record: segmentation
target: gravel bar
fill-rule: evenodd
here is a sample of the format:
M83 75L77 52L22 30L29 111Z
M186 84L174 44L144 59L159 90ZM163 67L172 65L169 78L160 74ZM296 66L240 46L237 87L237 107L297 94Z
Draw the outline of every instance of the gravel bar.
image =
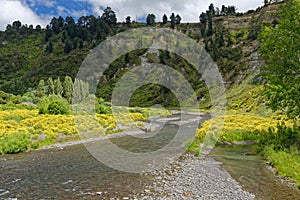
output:
M230 200L248 200L256 198L253 194L243 190L241 186L224 170L220 166L222 163L216 161L208 156L196 157L191 154L186 154L179 159L166 167L162 170L157 170L150 173L154 178L153 185L147 187L144 193L134 197L134 199L143 199L148 200L166 199L171 200L186 199L213 200L211 199Z

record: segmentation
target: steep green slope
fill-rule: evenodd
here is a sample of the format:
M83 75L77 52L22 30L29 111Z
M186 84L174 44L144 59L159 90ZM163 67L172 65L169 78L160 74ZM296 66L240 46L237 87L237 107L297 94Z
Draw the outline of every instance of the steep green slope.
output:
M74 79L81 64L91 49L96 46L107 37L132 28L145 27L146 24L134 23L130 25L121 23L111 27L106 24L99 18L90 17L89 19L92 25L78 25L76 29L70 29L75 24L69 19L68 24L54 29L52 20L51 25L45 29L24 29L13 27L0 34L0 90L16 94L23 94L31 88L36 88L39 80L44 79L70 76ZM226 86L229 89L239 84L249 76L254 77L251 82L261 84L261 79L254 76L259 73L260 64L256 54L259 44L256 37L264 24L272 25L275 20L277 5L270 5L251 12L237 16L221 16L213 17L211 34L202 36L200 23L189 23L176 25L175 29L194 39L203 45L218 65ZM181 73L191 84L203 108L210 108L209 96L205 85L201 77L190 64L180 57L168 52L160 51L159 55L150 55L145 48L125 55L114 61L106 71L98 86L97 95L109 101L115 84L131 67L141 65L141 57L145 57L148 62L164 64L172 67ZM162 104L171 108L179 105L171 91L158 85L152 84L139 89L132 98L131 105L147 106L155 104ZM153 27L170 27L169 23L165 24L157 23Z

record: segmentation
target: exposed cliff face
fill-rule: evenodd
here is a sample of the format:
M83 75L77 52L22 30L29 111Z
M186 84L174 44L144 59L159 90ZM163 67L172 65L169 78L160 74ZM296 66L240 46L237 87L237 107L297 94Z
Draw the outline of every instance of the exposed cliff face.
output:
M260 32L264 26L276 26L278 16L276 12L280 3L273 4L257 9L256 11L250 12L241 16L225 16L215 17L213 21L215 33L210 38L200 38L199 42L203 44L216 62L223 77L224 83L227 89L226 95L229 109L240 110L249 112L253 110L261 114L261 111L265 109L264 103L265 101L262 95L263 85L266 81L259 76L260 70L264 62L259 57L258 51L260 44L258 38ZM203 107L209 107L210 104L204 100ZM223 45L219 45L220 35L224 41ZM195 31L195 29L191 29L191 31ZM197 32L191 32L195 34Z

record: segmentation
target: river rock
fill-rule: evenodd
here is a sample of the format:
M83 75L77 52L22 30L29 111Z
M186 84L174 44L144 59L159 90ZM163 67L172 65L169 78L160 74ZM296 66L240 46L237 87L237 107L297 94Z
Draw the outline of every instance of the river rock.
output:
M165 166L163 170L158 170L151 172L151 173L154 178L153 189L146 193L146 196L138 195L134 198L147 200L155 199L166 200L189 199L218 200L216 199L224 200L239 199L248 200L252 200L255 196L244 190L241 187L227 172L220 167L220 163L209 157L196 157L190 154L186 154L180 159L170 164Z

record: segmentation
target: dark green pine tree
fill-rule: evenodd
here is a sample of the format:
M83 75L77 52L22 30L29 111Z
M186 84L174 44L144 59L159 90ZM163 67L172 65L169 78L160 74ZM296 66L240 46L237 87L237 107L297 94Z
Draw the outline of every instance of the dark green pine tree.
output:
M175 24L178 24L176 25L180 24L182 18L177 14L175 18Z
M67 55L68 54L72 51L72 44L70 40L67 40L65 43L64 51Z
M201 34L204 38L206 34L207 21L207 17L206 13L202 12L199 17L200 23L200 28Z
M147 25L151 25L155 24L155 20L156 16L153 14L148 14L146 19Z
M162 23L165 24L167 23L168 19L165 13L162 18Z
M131 23L131 17L129 16L127 16L125 20L125 22L129 27Z
M176 24L176 18L174 13L172 13L170 17L171 23L171 28L174 29Z
M101 17L110 27L112 27L116 25L117 21L116 15L114 11L113 11L111 7L107 7L104 11L104 12Z
M207 11L206 14L207 14L208 24L208 28L206 34L206 36L212 36L213 34L213 28L212 15L210 11Z

